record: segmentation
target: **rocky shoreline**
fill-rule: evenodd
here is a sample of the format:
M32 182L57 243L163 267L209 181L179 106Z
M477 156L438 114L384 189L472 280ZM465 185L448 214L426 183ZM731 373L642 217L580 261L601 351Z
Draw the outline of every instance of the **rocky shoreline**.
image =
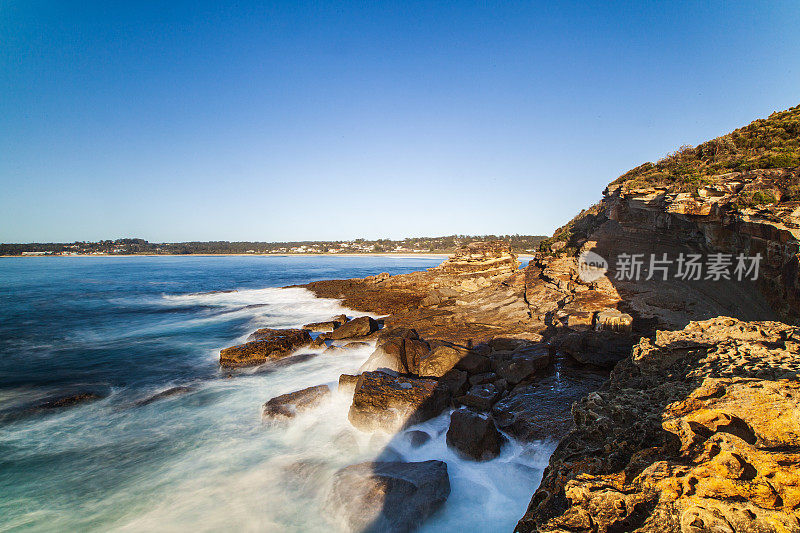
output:
M303 346L326 347L322 354L345 350L353 343L375 342L375 350L356 375L341 375L339 389L352 393L349 422L360 431L394 433L453 409L446 443L465 459L483 461L496 456L504 440L532 441L545 438L562 439L517 531L703 531L726 522L735 531L797 531L800 483L794 468L800 459L800 429L795 391L797 385L796 328L776 322L749 322L727 317L691 323L673 333L656 329L672 325L677 313L646 316L631 307L608 277L588 283L581 281L576 257L539 257L522 270L509 250L496 242L480 250L473 249L423 273L316 282L305 286L320 297L338 298L355 309L386 317L338 317L297 330L259 330L243 345L221 351L222 366L240 366L229 353L259 354L252 364L290 356ZM447 498L411 514L389 512L384 503L397 497L391 476L372 474L363 465L359 482L348 472L350 497L363 499L379 479L382 488L371 508L345 520L349 524L383 523L393 524L388 530L412 530ZM265 418L284 419L317 405L331 390L322 385L269 400L264 407ZM785 414L778 425L763 429L764 415L754 408L764 401ZM416 463L374 464L373 470L389 469L398 476L404 465L416 470ZM553 393L555 374L571 383L561 395ZM772 495L734 505L728 502L747 500L747 490ZM731 456L740 466L725 469L716 463ZM706 354L733 352L737 357L710 357ZM417 495L424 484L402 489ZM779 378L764 391L766 376ZM729 310L719 301L718 313ZM776 527L757 526L767 520Z
M516 531L622 532L800 532L800 327L800 282L800 168L754 168L731 159L750 154L747 141L771 123L772 117L726 136L633 170L606 188L603 200L560 228L523 270L505 242L471 243L435 269L403 275L381 274L360 279L318 281L303 286L319 297L339 299L349 309L384 317L379 322L365 316L343 324L309 325L308 330L327 329L312 341L299 332L302 342L331 350L347 349L347 342L375 341L376 349L356 375L342 375L339 387L354 394L348 419L360 430L394 432L453 408L446 443L466 459L480 461L495 457L504 440L561 439ZM447 498L446 467L378 463L345 470L338 491L361 503L345 521L355 529L412 531ZM290 354L298 345L284 349L277 338L256 340L231 352L265 360ZM686 276L686 257L710 257L730 268L721 275ZM292 407L280 406L280 414L302 408L328 392L314 388L268 402L294 402ZM752 279L730 270L746 257L761 261ZM775 115L782 136L800 107ZM641 277L625 270L634 258L650 261ZM413 503L411 513L399 510L397 497ZM713 175L724 164L741 170ZM566 389L552 386L563 378L571 381ZM696 167L697 176L680 174Z

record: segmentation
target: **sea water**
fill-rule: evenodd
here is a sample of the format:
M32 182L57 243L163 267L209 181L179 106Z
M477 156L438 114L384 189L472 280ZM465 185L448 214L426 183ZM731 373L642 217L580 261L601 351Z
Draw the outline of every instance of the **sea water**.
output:
M554 444L508 442L498 458L481 463L460 459L445 443L448 413L410 429L424 430L433 438L415 449L403 435L362 434L346 421L350 399L336 392L325 403L287 423L265 423L260 408L272 396L326 383L335 391L339 374L354 372L369 355L373 346L336 355L316 355L295 364L231 373L217 366L219 349L241 342L259 327L294 327L340 314L357 315L334 300L316 298L304 288L280 288L320 279L361 277L381 272L404 273L431 267L442 260L436 257L206 257L0 258L0 531L331 531L337 528L324 504L332 474L343 466L379 458L412 461L443 460L447 463L452 492L445 506L424 524L422 531L509 531L523 514ZM81 392L97 393L102 399L54 412L30 409L46 399ZM174 387L186 387L181 393L148 402L154 395Z

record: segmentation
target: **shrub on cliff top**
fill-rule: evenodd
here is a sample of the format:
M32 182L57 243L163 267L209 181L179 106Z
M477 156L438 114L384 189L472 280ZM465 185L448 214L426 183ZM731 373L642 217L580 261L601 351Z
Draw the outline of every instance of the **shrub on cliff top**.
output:
M734 171L776 168L792 168L800 165L800 105L784 111L772 113L767 119L760 119L731 133L693 147L685 145L655 163L649 162L632 169L615 180L612 184L623 184L631 189L652 186L663 186L689 192L712 176Z

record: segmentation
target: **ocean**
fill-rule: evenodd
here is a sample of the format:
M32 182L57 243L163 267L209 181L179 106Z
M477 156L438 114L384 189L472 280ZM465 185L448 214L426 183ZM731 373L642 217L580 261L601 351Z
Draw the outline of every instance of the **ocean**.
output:
M412 461L438 459L447 462L452 490L446 505L422 526L421 531L510 531L525 511L555 443L507 443L499 457L483 463L461 460L444 443L449 413L409 429L428 431L432 439L416 449L401 435L363 434L347 422L349 399L336 393L325 404L285 424L264 423L260 407L271 397L321 383L335 387L339 374L354 372L371 353L372 346L337 356L315 356L291 365L231 373L218 367L219 349L241 342L259 327L296 327L341 313L351 316L362 314L341 307L337 300L319 299L304 289L281 287L323 279L362 277L383 272L397 274L428 268L441 262L440 257L233 257L178 257L0 258L0 531L337 531L324 504L332 473L344 466L381 457ZM102 398L58 411L34 408L50 398L81 393L94 393ZM153 397L175 387L184 387L179 394Z

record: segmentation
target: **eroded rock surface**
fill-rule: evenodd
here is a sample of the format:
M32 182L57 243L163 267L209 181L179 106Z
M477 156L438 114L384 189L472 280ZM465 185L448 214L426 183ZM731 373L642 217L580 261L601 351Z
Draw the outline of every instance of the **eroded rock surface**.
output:
M679 332L658 332L654 341L643 339L634 349L631 357L617 365L608 384L573 406L576 428L560 443L526 514L516 531L754 531L800 531L800 387L799 328L775 322L745 322L723 316L706 321L694 322Z

